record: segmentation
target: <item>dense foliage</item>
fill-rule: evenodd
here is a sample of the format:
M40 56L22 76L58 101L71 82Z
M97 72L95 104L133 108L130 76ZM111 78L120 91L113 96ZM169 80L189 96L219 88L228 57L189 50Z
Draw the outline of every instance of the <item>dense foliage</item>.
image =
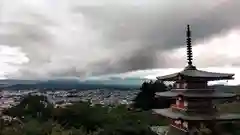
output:
M17 118L10 121L12 122L2 121L1 126L1 135L125 135L129 134L134 135L156 135L149 128L149 126L154 125L160 125L164 124L164 120L158 119L150 113L152 111L136 111L128 109L128 107L124 105L113 107L106 107L99 105L92 106L90 103L81 102L75 103L69 106L62 108L54 108L52 104L43 96L32 96L30 95L25 98L16 106L6 110L2 113Z
M155 97L156 92L163 92L168 90L168 87L163 83L159 81L154 81L156 82L151 81L149 82L144 82L141 87L140 90L141 90L139 94L137 96L134 101L134 106L135 108L139 108L143 110L149 110L155 108L166 108L170 106L170 100L168 99L163 98Z

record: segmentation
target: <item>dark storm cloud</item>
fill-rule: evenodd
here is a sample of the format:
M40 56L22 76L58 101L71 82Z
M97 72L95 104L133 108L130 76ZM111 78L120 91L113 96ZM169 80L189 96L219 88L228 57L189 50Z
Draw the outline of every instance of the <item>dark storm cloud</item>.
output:
M161 9L142 8L132 7L123 8L95 7L79 7L74 9L74 13L82 13L90 20L89 23L97 29L101 29L109 40L113 40L114 44L109 44L110 49L116 47L118 42L133 41L138 41L137 44L131 44L139 48L138 50L133 52L127 59L121 59L115 63L117 66L105 67L106 64L98 64L103 69L104 73L110 72L118 72L116 71L125 72L131 70L143 69L161 67L174 67L174 65L166 65L166 60L162 55L156 56L157 53L162 52L183 46L185 43L185 30L186 24L190 24L192 26L193 36L193 40L200 42L213 36L220 34L225 31L231 30L240 26L240 18L238 16L240 5L240 1L228 1L207 10L198 9L196 5L192 5L186 8L185 6L181 7L176 6L176 8L169 12L164 13ZM128 46L121 46L124 48L128 49Z
M167 59L161 53L181 47L185 44L185 28L188 23L192 26L193 34L193 40L199 42L217 35L224 31L235 29L240 26L240 18L237 16L240 8L240 1L237 0L224 2L203 0L199 1L186 0L179 2L172 0L162 1L158 0L154 2L156 3L137 6L131 4L113 5L99 5L83 6L81 1L74 3L69 2L60 4L60 2L53 7L49 7L41 9L41 12L34 9L28 10L27 20L19 22L20 18L14 18L19 21L5 22L0 29L0 38L1 44L5 44L11 46L20 46L31 61L24 65L19 71L21 75L32 76L32 77L41 76L59 77L60 76L87 76L114 73L118 73L143 69L166 67L175 67L174 63L167 62Z
M156 62L158 60L156 56L154 57L153 53L155 53L156 52L152 50L147 49L149 50L139 50L125 58L119 58L118 61L111 63L108 61L107 60L103 62L95 63L94 63L93 67L97 67L100 69L95 71L98 71L92 74L96 75L94 74L99 75L109 73L122 73L128 71L134 71L140 69L157 68L158 66ZM106 68L101 68L104 67Z
M167 11L161 10L161 4L157 10L158 6L145 8L137 7L94 7L79 7L74 9L75 12L83 13L86 18L90 19L89 23L103 31L109 39L115 41L116 43L130 40L134 40L139 41L137 46L142 46L140 47L146 48L153 45L157 49L168 49L177 48L185 44L185 30L186 24L190 24L192 26L194 39L196 40L208 37L212 35L217 34L222 31L231 29L240 26L240 19L238 16L240 4L240 1L228 1L217 6L211 9L201 9L201 6L191 5L187 7L183 5L178 6L177 4L168 9ZM109 47L115 47L111 43Z
M49 32L42 27L38 25L21 23L5 23L7 24L2 23L1 26L2 30L0 33L0 38L1 44L18 45L20 44L21 46L28 45L25 43L34 42L39 42L43 43L46 42L50 42L51 38L51 36ZM6 34L6 32L7 30L8 32L8 28L14 29L13 30L13 31ZM4 30L6 29L6 31ZM15 40L12 40L13 39Z
M239 28L240 24L240 19L238 16L238 15L240 11L240 1L234 0L236 1L228 1L228 2L223 4L215 9L212 9L210 13L205 13L199 18L192 20L191 22L194 32L194 38L202 38L207 37L205 38L211 37L211 35L217 34L221 32L223 33L231 29L235 29Z

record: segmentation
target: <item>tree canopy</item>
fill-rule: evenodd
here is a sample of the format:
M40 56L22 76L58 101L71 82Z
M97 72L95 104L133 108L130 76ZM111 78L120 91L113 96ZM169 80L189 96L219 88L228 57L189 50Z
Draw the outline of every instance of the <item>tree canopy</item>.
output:
M47 98L43 96L35 96L29 95L22 100L19 104L11 108L4 111L4 114L9 116L16 117L23 123L22 126L19 124L13 125L6 124L1 124L1 133L5 135L61 135L103 135L124 135L128 134L137 135L155 135L155 133L150 130L149 126L154 125L162 125L166 122L162 119L157 119L152 115L151 111L138 111L130 110L124 105L110 107L108 106L95 105L93 106L87 102L79 102L72 105L64 108L54 108L52 104L48 102Z
M168 88L164 83L157 80L158 81L152 82L154 81L144 82L142 85L139 93L134 100L134 106L135 108L139 108L145 110L149 110L155 108L165 108L169 107L170 103L170 100L165 98L159 98L155 97L155 93L158 92L163 92L168 90Z

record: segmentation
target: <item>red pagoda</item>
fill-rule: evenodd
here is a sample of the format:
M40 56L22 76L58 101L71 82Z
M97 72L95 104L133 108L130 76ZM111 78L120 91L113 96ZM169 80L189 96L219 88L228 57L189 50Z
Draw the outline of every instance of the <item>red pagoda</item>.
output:
M158 80L163 81L169 81L174 82L173 87L170 91L156 93L156 96L161 97L166 97L173 98L175 101L170 108L164 109L153 109L154 113L159 114L170 119L170 125L166 135L201 135L200 129L204 126L211 130L211 135L218 135L217 131L214 128L217 122L222 121L227 121L240 120L240 115L236 114L223 114L217 111L217 109L215 105L215 101L219 99L225 99L235 98L236 95L232 93L225 93L216 91L212 87L208 87L208 81L222 80L226 80L233 79L234 74L230 74L216 73L199 70L192 64L192 57L191 34L190 27L188 24L187 29L187 56L188 64L182 71L165 76L157 77Z

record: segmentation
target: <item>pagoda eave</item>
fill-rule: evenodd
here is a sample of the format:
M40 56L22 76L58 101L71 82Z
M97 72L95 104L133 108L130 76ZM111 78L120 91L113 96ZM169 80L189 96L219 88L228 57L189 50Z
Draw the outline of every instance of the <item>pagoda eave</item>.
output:
M174 81L178 80L179 75L180 76L184 78L194 78L192 79L196 78L198 80L214 81L221 80L231 80L235 78L233 78L234 74L219 73L203 71L201 70L193 69L195 70L185 70L171 74L163 76L161 76L157 77L158 80L165 81Z
M181 119L189 121L213 121L211 120L218 121L232 121L232 120L236 121L240 121L240 115L238 114L234 114L230 113L224 114L208 115L202 115L196 114L197 115L192 114L190 115L186 114L188 113L184 114L180 112L173 112L172 109L153 109L153 111L156 115L157 114L173 119Z
M207 93L200 93L188 92L184 92L178 91L180 92L172 91L167 91L165 92L160 92L156 93L157 98L158 97L162 97L175 98L177 96L181 95L185 97L186 98L195 98L210 99L208 98L214 99L218 99L231 98L235 98L236 96L236 94L230 93L217 92Z

